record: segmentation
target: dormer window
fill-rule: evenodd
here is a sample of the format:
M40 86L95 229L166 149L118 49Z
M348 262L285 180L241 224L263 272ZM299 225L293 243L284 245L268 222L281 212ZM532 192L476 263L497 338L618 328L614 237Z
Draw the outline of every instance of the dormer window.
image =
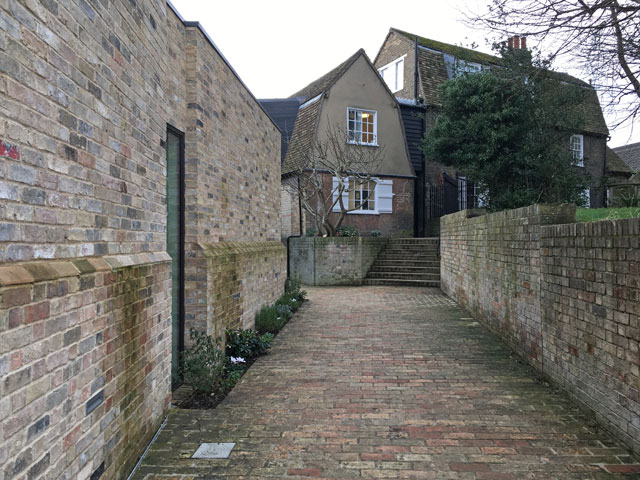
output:
M378 69L380 75L393 93L403 89L404 71L404 55L390 63Z
M349 143L365 145L377 145L377 112L373 111L357 109L358 108L347 108L347 137Z
M575 134L570 137L570 150L574 163L574 165L582 167L584 166L584 162L583 135Z

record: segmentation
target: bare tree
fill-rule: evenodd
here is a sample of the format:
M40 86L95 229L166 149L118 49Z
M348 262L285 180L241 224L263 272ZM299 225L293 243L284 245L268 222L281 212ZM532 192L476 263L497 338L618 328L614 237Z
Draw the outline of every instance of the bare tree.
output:
M545 45L545 54L551 60L567 55L578 60L578 65L594 82L594 86L608 99L608 106L620 113L625 113L618 124L635 119L640 113L640 0L491 0L488 13L469 17L473 24L484 26L494 34L497 32L503 36L521 35Z
M362 186L373 195L374 179L384 159L383 147L363 145L355 138L349 139L345 126L329 124L325 138L315 139L308 150L297 159L298 168L286 179L284 185L291 192L299 196L302 208L313 222L316 232L321 236L335 236L338 228L344 220L348 212L358 210L367 199L363 198L356 201L345 203L343 194L348 193L349 188L360 190ZM339 206L339 212L334 212L335 206Z

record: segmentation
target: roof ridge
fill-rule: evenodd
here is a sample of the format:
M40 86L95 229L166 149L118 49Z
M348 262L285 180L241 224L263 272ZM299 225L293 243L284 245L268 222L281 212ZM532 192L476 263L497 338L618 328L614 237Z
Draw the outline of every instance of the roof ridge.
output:
M302 97L301 103L303 103L309 99L315 97L331 88L335 83L354 62L361 55L367 55L363 48L360 49L334 68L289 97L289 98Z
M391 27L389 32L395 32L413 40L417 38L419 46L425 47L439 52L452 54L464 52L488 62L495 63L499 63L501 59L497 56L469 48L436 40L431 39L395 28ZM455 52L450 51L455 49Z

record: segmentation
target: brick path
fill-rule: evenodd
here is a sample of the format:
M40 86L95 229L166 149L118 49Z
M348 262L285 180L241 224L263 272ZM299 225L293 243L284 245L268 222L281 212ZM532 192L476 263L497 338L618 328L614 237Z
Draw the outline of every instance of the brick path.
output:
M214 411L173 411L165 428L137 472L136 479L207 479L316 478L339 479L367 478L428 479L570 479L638 478L640 473L618 474L612 472L640 472L625 449L603 432L596 430L564 396L536 380L533 370L517 361L502 344L437 290L392 287L310 288L310 300L279 335L270 354L257 361L226 400ZM228 460L193 460L189 458L200 442L238 442Z

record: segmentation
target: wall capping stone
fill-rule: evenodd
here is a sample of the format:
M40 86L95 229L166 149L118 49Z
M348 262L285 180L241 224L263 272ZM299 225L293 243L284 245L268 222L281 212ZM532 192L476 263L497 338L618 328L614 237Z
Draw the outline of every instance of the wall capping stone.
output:
M87 257L65 260L40 260L8 265L0 265L0 287L14 286L56 280L69 277L73 277L96 272L114 271L121 268L139 265L145 265L170 262L171 258L166 251L149 253L129 255L120 255L104 257Z

